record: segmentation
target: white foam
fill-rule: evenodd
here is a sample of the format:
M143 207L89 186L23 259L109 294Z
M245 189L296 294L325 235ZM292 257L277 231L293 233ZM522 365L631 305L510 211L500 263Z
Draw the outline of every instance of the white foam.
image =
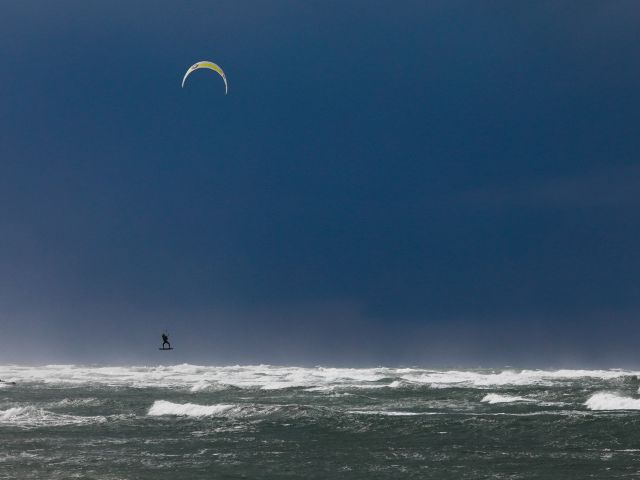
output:
M400 411L395 411L373 410L354 410L347 412L352 414L371 415L394 416L412 416L423 415L427 415L430 413L423 413Z
M39 367L9 365L0 367L0 378L10 379L21 384L25 383L51 385L83 385L87 384L144 388L149 387L172 388L195 392L217 390L229 388L272 390L290 388L301 388L310 391L326 391L357 389L396 388L489 388L503 386L543 385L549 386L589 379L605 381L639 373L622 370L441 370L418 368L363 368L285 367L264 365L244 366L203 366L183 364L170 366L133 366L127 367L59 365L51 365Z
M263 418L272 415L284 414L287 418L295 418L322 415L326 409L312 405L296 404L255 404L251 403L241 404L221 404L205 405L190 403L179 404L163 400L159 400L154 402L147 413L150 416L173 416L206 417L245 418Z
M503 403L524 402L530 402L534 401L534 400L518 396L503 395L493 393L485 395L480 402L485 402L491 404Z
M38 458L39 455L28 452L21 452L13 455L5 453L0 453L0 463L7 462L22 461L26 459L33 459Z
M59 414L29 405L23 406L12 407L5 410L0 410L0 424L13 425L23 427L55 426L74 425L101 423L107 420L102 416L87 417L83 416L65 415Z
M225 404L205 405L200 405L191 403L179 404L162 400L158 400L152 405L147 414L150 416L164 416L168 415L175 416L201 417L212 416L220 416L226 412L234 408L234 405Z
M427 384L434 388L466 387L481 388L488 388L498 386L518 386L531 385L552 386L557 384L586 379L609 380L625 376L639 374L635 372L618 370L514 370L490 371L458 370L439 371L434 370L409 369L401 375L403 379L417 383Z
M50 407L69 407L92 406L96 406L101 405L104 401L94 397L90 397L88 398L65 398L59 401L47 405Z
M330 386L318 386L306 388L305 387L304 391L309 392L316 392L331 393L335 391L335 386L328 385Z
M202 380L191 386L190 391L193 392L209 391L209 392L225 390L230 387L227 385L216 383L212 383L208 381Z
M585 403L586 407L592 410L640 410L640 399L630 398L632 397L626 397L611 393L603 392L593 394Z

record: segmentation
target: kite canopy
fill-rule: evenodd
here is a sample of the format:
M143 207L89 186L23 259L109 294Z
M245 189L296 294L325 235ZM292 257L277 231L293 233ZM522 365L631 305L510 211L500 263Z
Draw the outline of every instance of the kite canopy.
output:
M186 80L190 74L196 70L204 68L212 70L216 72L221 76L224 81L225 87L225 96L228 92L228 85L225 73L224 72L221 67L214 63L209 61L200 61L191 66L184 75L182 83L182 87L183 89Z

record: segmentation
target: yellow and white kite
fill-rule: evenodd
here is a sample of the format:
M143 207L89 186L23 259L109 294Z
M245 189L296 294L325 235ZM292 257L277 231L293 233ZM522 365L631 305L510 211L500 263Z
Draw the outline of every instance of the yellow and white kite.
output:
M182 83L182 88L184 88L185 81L191 73L198 69L202 69L203 68L212 70L216 72L221 76L224 81L225 87L225 96L228 92L228 85L225 73L224 72L221 67L214 63L209 61L200 61L191 66L184 75Z

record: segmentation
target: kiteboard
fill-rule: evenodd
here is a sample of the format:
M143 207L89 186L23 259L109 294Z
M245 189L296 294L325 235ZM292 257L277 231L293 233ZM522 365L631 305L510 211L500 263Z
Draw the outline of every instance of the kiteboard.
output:
M163 348L164 347L159 347L159 350L173 350L173 347Z

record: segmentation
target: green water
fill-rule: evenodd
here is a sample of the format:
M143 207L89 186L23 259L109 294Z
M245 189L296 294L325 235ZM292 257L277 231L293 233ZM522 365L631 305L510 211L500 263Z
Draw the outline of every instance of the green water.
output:
M83 370L80 374L41 375L33 370L7 367L3 377L16 380L18 384L0 389L0 479L126 479L299 478L392 479L396 478L473 479L483 478L506 479L526 478L565 479L640 477L640 400L636 405L638 382L633 372L544 378L515 371L513 382L497 376L502 372L472 370L463 382L453 374L447 383L447 372L385 369L365 380L360 373L323 376L304 368L292 375L242 371L241 386L233 385L234 372L224 372L225 383L212 371L171 372L168 384L151 368L123 378L121 371L101 378L98 370ZM204 387L198 377L211 379ZM306 377L319 377L305 384ZM99 379L89 382L93 372Z

